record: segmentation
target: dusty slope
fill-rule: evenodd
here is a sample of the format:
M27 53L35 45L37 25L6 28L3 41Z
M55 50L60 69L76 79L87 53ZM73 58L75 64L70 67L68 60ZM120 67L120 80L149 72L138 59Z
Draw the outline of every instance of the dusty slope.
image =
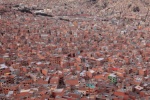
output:
M150 9L150 0L115 0L6 0L1 3L7 3L20 4L30 6L28 7L34 6L40 8L48 8L52 10L53 11L58 12L55 14L60 15L65 13L62 12L67 12L68 15L72 13L74 15L83 13L92 15L105 16L115 15L117 13L121 13L122 17L124 15L133 15L131 14L138 15L143 15L147 13L148 9L149 7Z

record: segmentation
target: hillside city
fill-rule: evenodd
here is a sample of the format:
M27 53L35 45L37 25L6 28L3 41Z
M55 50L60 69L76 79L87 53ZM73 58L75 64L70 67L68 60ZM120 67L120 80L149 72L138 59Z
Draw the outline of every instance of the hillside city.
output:
M0 0L0 100L150 100L150 0Z

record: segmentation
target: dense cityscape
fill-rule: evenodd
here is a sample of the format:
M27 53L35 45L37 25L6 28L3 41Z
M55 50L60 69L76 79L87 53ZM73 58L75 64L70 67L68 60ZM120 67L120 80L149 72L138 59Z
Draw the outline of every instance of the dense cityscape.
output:
M2 1L0 0L0 100L150 100L150 11L150 1L148 0L124 0L48 0L8 0Z

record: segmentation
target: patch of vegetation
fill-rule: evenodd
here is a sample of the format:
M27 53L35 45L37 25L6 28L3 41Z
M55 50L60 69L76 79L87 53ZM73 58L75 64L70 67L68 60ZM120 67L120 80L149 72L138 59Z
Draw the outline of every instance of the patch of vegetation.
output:
M133 12L139 12L140 10L140 8L138 7L134 7L133 10Z

